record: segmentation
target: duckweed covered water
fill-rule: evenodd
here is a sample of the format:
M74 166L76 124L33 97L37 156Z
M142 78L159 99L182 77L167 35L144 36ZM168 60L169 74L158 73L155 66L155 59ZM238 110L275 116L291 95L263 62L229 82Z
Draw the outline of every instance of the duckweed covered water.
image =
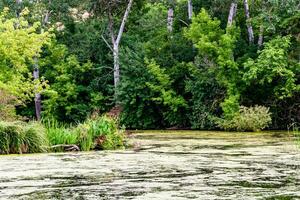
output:
M110 199L210 199L250 199L281 200L300 199L300 152L295 145L291 137L286 132L248 133L204 132L194 131L148 131L146 132L135 132L130 140L136 144L134 149L122 151L110 151L79 153L45 154L0 156L0 199Z

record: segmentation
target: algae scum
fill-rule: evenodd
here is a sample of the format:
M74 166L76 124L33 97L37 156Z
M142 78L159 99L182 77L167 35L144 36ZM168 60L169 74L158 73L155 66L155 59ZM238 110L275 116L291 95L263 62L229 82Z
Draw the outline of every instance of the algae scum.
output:
M150 131L146 132L136 132L131 140L138 146L133 150L78 153L50 154L41 154L17 156L0 156L0 199L144 199L250 199L283 200L300 199L300 152L296 147L291 138L282 132L274 133L233 133L186 131L167 131L161 132Z

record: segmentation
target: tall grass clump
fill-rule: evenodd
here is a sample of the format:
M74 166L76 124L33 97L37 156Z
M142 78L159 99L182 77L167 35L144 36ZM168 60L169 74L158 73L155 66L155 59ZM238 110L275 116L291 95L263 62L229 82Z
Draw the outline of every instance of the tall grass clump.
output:
M49 142L51 146L60 145L76 145L77 143L77 134L72 131L72 128L63 123L61 123L54 119L44 119L43 122L44 126L46 127L46 131ZM56 151L63 151L63 147L53 149Z
M0 122L0 154L21 153L34 153L47 152L49 146L48 141L45 130L41 124L36 122L26 123L17 121L15 122Z
M54 149L56 151L63 151L64 145L74 145L78 146L81 151L87 151L95 149L100 150L109 150L116 149L124 147L125 139L123 132L118 129L118 125L117 121L109 117L105 116L95 116L88 119L85 122L77 124L76 126L68 126L51 119L45 120L43 122L47 130L47 135L50 142L51 146L56 146L60 145L62 147Z
M83 132L84 133L86 137L82 137L83 144L82 142L80 146L84 145L88 140L88 144L92 144L92 146L91 147L95 149L108 150L116 149L125 147L124 146L125 140L125 136L123 133L123 131L118 129L118 126L117 121L107 116L100 116L90 119L88 119L83 125L78 127L80 131L79 130L81 137ZM83 129L84 127L84 131L82 131Z

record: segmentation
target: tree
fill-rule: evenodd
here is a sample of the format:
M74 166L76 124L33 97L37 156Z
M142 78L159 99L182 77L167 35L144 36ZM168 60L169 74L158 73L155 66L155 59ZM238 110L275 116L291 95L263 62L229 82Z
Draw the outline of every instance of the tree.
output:
M49 43L51 39L51 35L49 32L37 33L41 23L36 22L31 25L25 20L25 16L29 13L26 9L21 12L20 13L18 18L8 18L9 9L6 7L0 15L0 80L0 89L11 95L15 96L20 102L23 102L30 99L34 92L40 90L41 84L40 80L37 79L33 81L32 76L29 72L31 67L34 63L34 57L39 57L43 46Z
M116 89L118 85L120 80L120 70L119 51L120 43L121 41L125 26L127 20L133 3L133 0L125 1L120 1L122 2L115 0L111 1L101 0L99 4L101 7L102 5L101 11L107 14L108 20L108 27L112 45L111 49L113 53L114 67L114 85ZM121 23L118 29L118 31L115 30L115 21L114 16L115 18L115 13L122 4L128 4L124 7L126 8L124 14L122 18Z
M297 67L299 70L299 63L289 61L288 56L288 50L291 44L290 40L292 39L289 35L284 37L277 37L273 39L265 44L265 48L259 52L259 56L256 60L250 59L244 64L246 71L243 76L243 79L248 85L254 82L257 82L262 85L273 84L272 88L274 93L278 99L283 99L288 97L292 97L295 92L300 91L300 86L297 82Z
M2 82L2 87L6 87L10 92L14 94L23 100L26 100L28 96L23 94L22 89L26 84L32 82L30 80L31 76L28 75L29 70L29 66L34 63L34 57L39 56L42 50L42 47L50 42L51 36L50 32L37 33L38 28L40 27L40 23L36 22L31 25L26 21L24 17L28 14L28 10L23 10L20 14L20 18L8 18L8 7L0 15L0 55L1 53L0 62L0 68L2 74L0 78L0 85ZM7 73L4 77L3 73Z

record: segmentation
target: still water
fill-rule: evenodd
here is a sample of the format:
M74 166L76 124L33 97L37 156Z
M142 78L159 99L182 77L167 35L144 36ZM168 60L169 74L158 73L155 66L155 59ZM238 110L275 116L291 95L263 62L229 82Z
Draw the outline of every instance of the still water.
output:
M87 199L172 199L204 199L211 200L216 199L241 200L254 199L279 200L300 199L300 150L296 146L291 136L284 132L239 133L190 131L148 131L133 133L130 142L135 144L135 148L126 150L79 153L67 153L0 156L0 199L76 199L80 200Z

